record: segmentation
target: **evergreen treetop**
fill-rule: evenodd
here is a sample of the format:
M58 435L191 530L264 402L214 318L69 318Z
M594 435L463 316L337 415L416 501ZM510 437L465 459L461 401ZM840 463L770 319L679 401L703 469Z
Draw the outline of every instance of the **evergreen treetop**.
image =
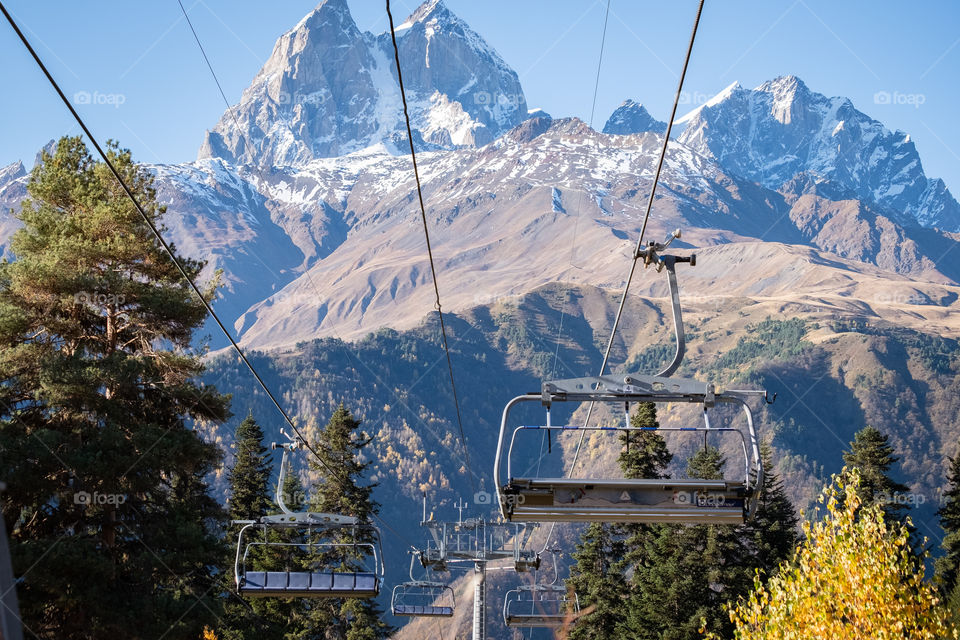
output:
M666 478L665 471L673 458L662 436L654 431L625 431L620 436L620 440L624 447L618 459L619 464L626 478L640 479L645 478ZM638 403L637 409L630 418L630 426L635 428L656 429L660 427L655 402Z
M360 424L342 402L317 437L317 452L322 462L311 460L312 469L320 473L322 480L314 486L310 498L311 511L335 513L354 516L362 523L371 524L380 507L372 496L375 484L366 482L365 476L371 462L365 461L363 449L370 444L371 438L360 429ZM388 637L393 629L382 620L382 612L374 599L333 599L313 604L307 615L306 627L312 634L323 630L324 637L348 640L377 640ZM339 553L321 553L317 559L327 566L338 566L351 570L371 570L369 557L365 561L363 548L343 547ZM338 542L374 542L374 535L369 529L359 528L344 535Z
M889 472L899 458L894 455L895 450L889 443L889 436L881 433L878 429L868 425L856 433L848 451L843 454L843 461L849 467L854 467L859 470L860 478L859 489L864 506L880 504L887 518L894 518L903 523L909 506L901 498L910 488L893 480Z
M236 433L236 449L235 462L229 473L230 490L229 515L232 520L252 519L266 514L270 508L269 487L271 472L270 455L263 442L263 430L250 413L238 427Z
M700 449L688 460L687 469L687 475L692 478L709 480L722 479L725 460L719 448L707 445Z
M783 483L774 468L772 448L768 440L764 440L760 446L761 459L764 470L764 481L759 493L754 499L754 516L741 527L740 535L747 548L748 557L745 578L752 579L752 569L758 569L768 576L774 573L780 564L790 559L800 539L799 524L799 517L784 488Z
M2 509L10 530L14 571L23 578L18 588L24 622L37 636L62 638L119 637L197 637L217 606L212 592L214 559L222 557L215 526L224 514L208 493L204 480L220 460L220 452L186 425L186 419L223 420L229 416L227 397L196 381L204 365L190 341L206 317L204 306L155 239L108 168L92 159L80 137L61 138L53 155L45 151L31 173L18 218L23 224L10 241L15 260L0 264L0 449L0 476L9 482ZM162 226L163 207L156 201L151 174L134 162L129 152L110 142L106 152L152 219ZM203 263L183 258L183 266L193 278L199 277ZM214 296L216 281L203 288L209 300Z

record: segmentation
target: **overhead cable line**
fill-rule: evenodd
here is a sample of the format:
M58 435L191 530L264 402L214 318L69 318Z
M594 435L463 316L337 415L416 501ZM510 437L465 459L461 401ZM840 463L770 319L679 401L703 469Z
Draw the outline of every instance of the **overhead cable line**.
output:
M643 242L663 165L670 136L681 94L705 0L700 0L698 6L674 100L664 137L640 232L618 308L600 369L600 375L603 375L607 365L621 317L624 309L630 285L634 276L638 260L642 255ZM580 436L570 468L567 473L568 477L573 473L579 458L586 434L584 430ZM587 416L584 421L584 427L589 426L595 404L591 402L588 406ZM546 549L554 532L556 523L553 523L544 543L544 550ZM559 335L557 349L559 349Z
M235 111L226 96L221 84L196 30L181 0L177 0L185 19L191 31L223 100L237 128L238 133L246 144L246 137L243 132ZM396 537L415 550L416 548L408 539L391 526L381 517L377 514L373 514L376 519ZM259 165L254 166L265 189L269 187ZM307 448L328 471L333 473L313 449L308 446ZM307 269L304 273L312 285L314 284ZM306 443L305 438L300 438Z
M319 454L306 438L283 408L205 297L147 213L79 114L64 93L1 0L0 10L45 76L68 109L137 210L158 242L174 263L180 273L204 306L207 312L230 342L232 347L280 414L300 440L305 448L312 453L322 467L334 477L340 476ZM371 515L377 519L388 529L412 548L417 549L376 513Z
M227 110L230 114L244 147L248 148L249 142L244 134L236 113L225 94L221 84L196 30L181 0L177 0L197 45L201 52L212 77L218 89ZM259 176L263 188L269 190L269 185L264 175L260 164L255 164L254 168ZM310 274L310 269L304 266L303 274L313 289L319 294L319 290ZM347 349L344 349L346 353L358 361L362 365L369 369L358 357ZM443 442L439 433L431 431L438 440ZM261 260L260 261L269 271L269 267Z
M671 112L650 191L640 232L624 287L600 369L600 376L604 375L630 287L639 260L642 256L643 243L666 153L681 94L704 4L704 0L699 0L698 6L675 96ZM580 437L570 470L572 474L578 460L586 432L582 432ZM588 426L594 407L594 403L590 403L584 425Z
M463 427L450 353L440 298L437 275L433 256L420 178L417 164L408 106L405 94L400 64L399 53L393 18L390 7L390 0L386 0L386 9L389 21L399 87L403 105L405 121L418 197L427 250L435 293L435 307L438 313L441 332L442 343L446 356L457 421L467 469L471 492L475 493L473 473L470 463L469 452Z
M596 72L592 102L588 125L592 130L594 121L597 98L609 16L611 4L611 0L607 0ZM565 313L567 296L572 286L569 285L563 289L561 300L560 319L555 344L555 351L553 364L551 372L551 379L555 378L559 356L560 342L562 335ZM550 530L545 538L543 547L539 553L545 552L556 527L556 522L551 523ZM537 473L539 476L540 464L543 457L544 440L549 437L547 431L542 435L539 456L537 462ZM584 190L580 189L577 204L577 223L582 214L581 210ZM573 266L573 257L576 245L576 236L577 226L575 225L574 237L572 241L571 252L571 266Z
M182 276L186 280L209 314L229 341L236 352L286 422L300 438L304 437L287 413L282 407L210 304L171 247L165 240L154 222L147 213L79 114L73 106L1 1L0 10L3 14L74 118L123 189L158 242L171 259Z

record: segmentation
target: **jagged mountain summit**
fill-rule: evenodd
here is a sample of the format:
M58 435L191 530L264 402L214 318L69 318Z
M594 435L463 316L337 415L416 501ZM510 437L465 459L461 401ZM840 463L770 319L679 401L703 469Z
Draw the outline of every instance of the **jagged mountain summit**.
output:
M405 138L402 109L390 33L375 35L358 30L345 0L325 0L291 30L279 38L270 57L236 105L208 132L199 152L199 158L219 157L230 162L263 166L301 166L316 158L338 157L381 142L395 142ZM417 141L444 148L487 144L527 118L527 107L518 76L494 50L439 0L429 0L397 27L398 46Z
M643 105L631 99L627 99L613 112L601 131L606 134L625 135L641 133L649 131L662 134L666 131L666 123L652 117Z
M802 172L828 180L850 191L852 195L884 209L902 223L960 231L960 206L941 180L926 178L917 150L909 135L901 131L891 131L853 106L848 98L828 97L812 91L796 76L783 76L767 82L752 90L733 84L707 103L677 121L687 126L677 140L690 148L713 158L728 172L776 190Z

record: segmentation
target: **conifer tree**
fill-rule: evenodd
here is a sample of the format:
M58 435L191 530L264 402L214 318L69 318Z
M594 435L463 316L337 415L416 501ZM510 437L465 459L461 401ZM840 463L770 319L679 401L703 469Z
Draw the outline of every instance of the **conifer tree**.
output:
M625 431L620 437L623 448L618 460L625 477L633 479L667 477L663 475L672 458L663 437L655 431ZM646 429L656 429L660 426L657 417L656 403L644 402L639 404L635 413L631 416L630 427Z
M906 501L902 499L909 488L893 480L890 475L890 469L900 459L894 455L894 449L889 443L889 437L873 427L868 425L856 433L854 441L850 443L850 450L843 454L843 461L847 466L857 468L860 473L860 485L861 499L864 506L870 506L874 504L881 504L887 521L895 519L903 523L906 518L908 508Z
M230 520L254 519L267 514L272 505L269 483L271 474L270 454L263 441L263 430L250 413L237 428L235 462L229 473L230 493L228 504Z
M372 439L360 429L360 424L342 402L319 435L317 450L322 462L311 461L312 468L319 473L322 479L314 488L310 497L311 511L334 513L356 517L360 523L370 524L379 507L371 495L376 485L364 483L364 477L371 462L363 460L363 451ZM309 613L309 633L326 639L347 640L377 640L388 637L392 630L382 619L382 612L375 600L354 598L313 603ZM336 557L326 554L323 561L338 563L343 569L358 570L363 569L360 563L363 551L354 551L348 548ZM374 542L371 534L360 530L357 542ZM351 536L339 542L352 542L355 538Z
M774 469L771 444L765 440L760 445L761 460L764 470L763 486L755 499L754 514L751 520L744 524L738 533L741 540L747 547L746 565L743 572L744 580L752 581L754 569L760 569L766 577L772 575L781 564L791 558L800 539L798 514L787 496L782 482Z
M954 625L960 627L960 576L960 455L950 460L950 470L948 476L948 487L943 496L943 505L938 512L944 536L941 546L945 554L935 561L936 576L941 595L945 601Z
M741 584L742 550L735 528L730 525L657 525L647 535L636 537L637 546L630 551L634 566L631 596L625 637L647 640L685 640L699 637L702 619L707 621L706 630L726 631L730 625L722 609L723 602L740 595ZM688 460L687 475L694 478L709 479L723 478L724 459L719 449L707 445Z
M576 562L571 571L569 583L577 594L582 608L591 611L582 616L570 633L571 640L585 640L618 637L630 632L628 617L631 606L629 599L629 583L625 573L636 560L636 552L658 527L647 525L613 526L594 522L586 530L573 556ZM672 458L662 437L654 431L626 431L619 437L623 447L618 461L626 478L665 478L665 471ZM640 403L630 419L631 427L654 429L659 427L655 403Z
M616 637L626 620L624 598L629 589L623 570L623 559L626 553L626 547L622 536L615 533L614 527L600 523L590 523L572 555L575 563L571 568L567 585L577 596L583 613L568 634L569 640L602 640Z
M3 504L25 626L39 637L60 639L198 637L217 609L214 572L223 552L215 529L224 512L208 494L203 478L219 463L220 451L187 426L186 419L222 420L228 417L227 398L196 381L204 366L191 341L206 312L105 165L92 159L80 137L61 139L53 155L45 152L31 174L19 218L23 225L10 241L14 260L0 264L0 475L9 483ZM110 142L107 153L154 222L161 227L164 208L157 203L150 173L134 163L130 153ZM204 264L182 258L186 271L196 279ZM208 300L215 294L215 281L204 289Z
M228 501L230 520L250 520L279 511L271 496L270 475L270 454L263 441L263 429L249 414L236 429L236 459L229 473L230 492ZM253 599L244 603L233 592L236 588L233 570L224 575L224 615L217 629L222 640L268 640L295 637L296 621L303 616L297 616L304 608L302 601L276 598ZM253 548L246 559L247 569L256 571L289 569L287 553L275 549ZM232 567L235 561L236 543L241 526L235 525L227 528L227 555L225 566ZM284 533L271 531L268 535L271 541L284 541ZM297 482L295 474L288 473L284 485ZM297 491L286 486L284 491Z

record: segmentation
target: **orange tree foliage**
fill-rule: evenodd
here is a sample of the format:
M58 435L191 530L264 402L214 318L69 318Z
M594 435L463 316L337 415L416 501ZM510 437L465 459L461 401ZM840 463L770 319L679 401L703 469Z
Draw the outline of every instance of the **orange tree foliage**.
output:
M804 522L805 539L791 561L784 564L764 585L756 575L754 592L729 610L737 640L807 640L811 638L829 638L837 640L920 640L958 637L957 631L949 626L945 609L940 605L936 590L925 581L922 563L911 552L907 528L898 522L887 522L879 505L863 506L857 492L860 481L857 471L845 469L821 495L820 503L826 505L826 514L818 523ZM720 640L715 634L706 634L707 640Z

